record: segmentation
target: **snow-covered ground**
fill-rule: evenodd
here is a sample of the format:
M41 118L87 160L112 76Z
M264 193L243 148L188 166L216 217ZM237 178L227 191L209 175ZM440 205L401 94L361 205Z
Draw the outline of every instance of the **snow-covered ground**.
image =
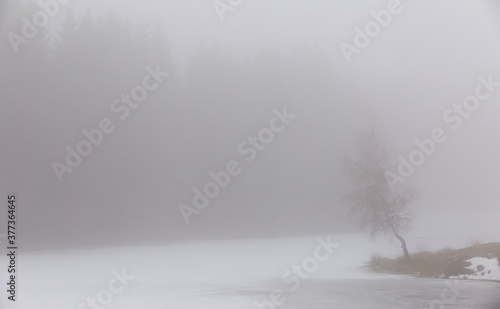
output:
M475 257L466 261L471 263L471 266L465 267L475 272L474 274L466 275L454 276L453 278L475 279L478 280L496 280L500 281L500 263L498 259L494 258Z
M147 308L165 308L164 304L176 304L182 308L189 308L188 304L204 303L207 307L209 300L204 298L217 286L250 286L258 288L261 282L278 279L294 265L298 265L313 255L319 244L316 236L309 238L195 242L189 242L166 245L127 247L20 254L18 258L19 277L18 296L18 305L22 308L75 308L88 297L96 297L100 290L106 288L110 280L114 277L113 270L120 272L124 270L126 275L134 277L121 293L114 295L108 308L138 308L142 306L145 299L159 304L150 303ZM326 260L319 263L316 270L310 274L311 278L362 278L374 276L358 269L369 256L370 247L374 247L362 235L343 235L329 238L331 242L341 246L334 248ZM241 302L251 303L251 299L247 300L236 297ZM329 240L327 236L322 236L325 241ZM60 291L56 296L53 291ZM321 251L322 256L327 254Z
M323 279L340 282L359 280L363 282L391 280L399 277L369 273L360 268L373 252L386 255L397 255L400 249L396 244L370 243L364 235L358 234L338 235L285 239L189 242L166 245L158 245L85 250L81 249L53 252L21 253L18 258L18 282L16 303L7 302L5 288L0 291L0 308L46 309L71 308L79 309L92 308L92 299L103 308L135 309L198 308L208 309L213 308L256 308L255 302L259 303L281 298L274 292L279 291L286 295L291 292L305 292L308 282L319 282ZM5 269L6 258L0 258L1 269ZM7 281L6 272L1 271L2 283ZM285 302L281 308L288 308Z

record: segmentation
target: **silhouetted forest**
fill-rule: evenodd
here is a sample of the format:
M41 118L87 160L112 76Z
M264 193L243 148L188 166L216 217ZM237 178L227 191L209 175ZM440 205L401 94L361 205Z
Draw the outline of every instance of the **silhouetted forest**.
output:
M19 44L19 53L14 52L12 46L2 45L0 51L4 60L0 66L1 97L10 99L3 104L13 106L30 101L21 118L26 122L18 127L17 136L29 136L34 130L45 133L46 139L16 149L40 152L40 163L30 162L34 166L47 166L40 173L53 174L48 163L62 158L64 146L74 144L80 130L68 131L63 140L53 141L53 130L64 131L69 127L84 129L95 127L100 119L108 115L111 103L140 82L145 74L145 67L159 67L170 74L167 83L150 95L144 104L151 107L152 119L134 127L134 135L141 137L131 146L126 137L131 127L120 128L123 135L114 136L110 146L122 153L119 157L101 159L104 167L116 175L108 178L108 187L97 193L89 187L77 201L62 186L60 196L40 200L38 207L34 207L30 217L35 221L26 223L43 234L47 240L58 234L58 242L63 242L78 243L79 238L96 243L125 239L121 230L116 236L105 227L115 219L129 227L130 238L164 239L203 238L210 227L210 219L194 228L186 229L177 209L178 192L200 184L206 167L197 162L226 160L228 151L232 152L245 135L234 129L241 129L250 134L265 120L259 120L274 108L305 109L310 103L331 100L342 87L326 55L319 49L297 47L293 53L284 54L265 46L244 60L236 59L229 48L216 45L205 46L201 41L185 67L179 67L170 49L169 41L162 26L145 23L133 23L112 15L94 16L89 13L79 18L68 11L54 25L44 28L26 44ZM227 237L225 230L236 224L245 227L242 236L277 236L282 231L293 230L299 234L314 227L319 231L331 231L332 226L342 228L344 223L332 224L330 219L320 223L301 214L302 228L296 226L296 219L289 220L281 218L284 201L262 201L257 192L273 190L277 195L285 195L292 199L291 191L314 194L315 188L292 189L286 184L277 185L264 176L253 188L241 193L256 207L246 207L237 203L230 207L236 207L248 218L260 216L259 208L265 208L266 216L259 220L259 226L247 225L242 221L227 222L227 227L220 230L221 235L212 235L207 237ZM146 214L141 207L127 207L119 204L107 205L99 198L120 187L122 179L133 179L141 192L161 194L166 203L155 205ZM156 164L155 171L150 171L155 177L144 179L131 166L141 166L141 162L133 154L135 149L139 149L154 138L169 151L147 154L147 160ZM292 173L291 179L300 179L308 164L298 164L296 173L290 172L289 166L276 166L285 173ZM28 8L3 31L20 32L22 16L27 16ZM74 228L61 233L60 224L54 225L55 217L73 218L66 223ZM50 129L46 122L37 120L37 113L49 113ZM134 192L122 191L124 199L137 203ZM57 214L45 207L47 203L59 204ZM95 211L93 215L79 211L80 207ZM324 209L334 218L333 210L325 204ZM305 139L301 143L306 148L311 140ZM6 174L16 174L5 166ZM41 237L35 233L28 233L28 237ZM137 122L140 117L132 118L131 123ZM91 229L87 226L89 222L94 222ZM195 153L188 149L199 148ZM45 188L41 182L40 193ZM183 138L175 138L182 132Z

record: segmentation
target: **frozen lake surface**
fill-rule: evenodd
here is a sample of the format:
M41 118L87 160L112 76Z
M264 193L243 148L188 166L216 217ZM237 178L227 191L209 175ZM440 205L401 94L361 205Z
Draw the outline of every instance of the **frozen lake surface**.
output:
M414 309L419 308L481 308L496 309L500 308L500 284L489 282L458 281L415 278L373 278L371 279L318 280L306 281L303 286L297 292L286 295L286 299L281 308L294 308L298 309L315 308L408 308Z
M83 250L52 251L21 254L18 259L19 272L16 303L8 302L3 290L0 308L47 309L71 308L166 309L198 308L202 309L287 308L479 308L500 309L500 283L488 282L422 279L369 273L361 268L373 251L386 255L399 255L397 246L382 246L369 243L363 235L334 235L317 237L285 239L193 242L159 245ZM1 258L0 263L5 266L5 259ZM7 280L3 271L2 282Z

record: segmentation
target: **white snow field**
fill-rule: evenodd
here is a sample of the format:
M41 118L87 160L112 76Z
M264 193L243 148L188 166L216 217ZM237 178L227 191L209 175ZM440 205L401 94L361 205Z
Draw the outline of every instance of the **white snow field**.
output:
M482 280L495 280L500 281L500 261L496 258L475 257L466 261L472 264L466 268L474 271L474 274L466 275L454 276L457 278L471 279Z
M443 280L418 279L399 276L373 274L360 268L376 248L378 253L390 255L399 254L399 246L370 243L361 233L340 235L285 239L190 242L172 244L85 250L52 251L20 254L18 258L17 302L7 301L6 288L1 291L0 308L47 309L84 309L88 308L147 309L188 309L261 308L408 308L415 301L421 302L423 308L434 300L438 302L447 283ZM484 294L481 301L496 302L495 295L500 297L500 284L491 282L470 282L466 285L474 284L460 294L460 306L470 301L478 301L477 295ZM478 303L473 303L476 308L491 308ZM2 271L2 282L6 282L6 272ZM0 262L4 270L6 259L2 258Z

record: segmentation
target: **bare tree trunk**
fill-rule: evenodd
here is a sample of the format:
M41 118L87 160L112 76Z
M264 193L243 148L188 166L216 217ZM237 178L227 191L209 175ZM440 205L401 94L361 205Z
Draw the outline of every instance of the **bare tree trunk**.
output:
M398 232L392 223L386 211L385 212L385 217L388 222L390 228L396 238L400 241L401 245L405 258L406 263L412 261L407 248L406 241L402 238L404 237L400 236Z
M404 253L405 259L407 262L411 261L411 259L409 253L407 249L406 241L393 229L393 232L396 238L400 241L401 245L401 247Z

